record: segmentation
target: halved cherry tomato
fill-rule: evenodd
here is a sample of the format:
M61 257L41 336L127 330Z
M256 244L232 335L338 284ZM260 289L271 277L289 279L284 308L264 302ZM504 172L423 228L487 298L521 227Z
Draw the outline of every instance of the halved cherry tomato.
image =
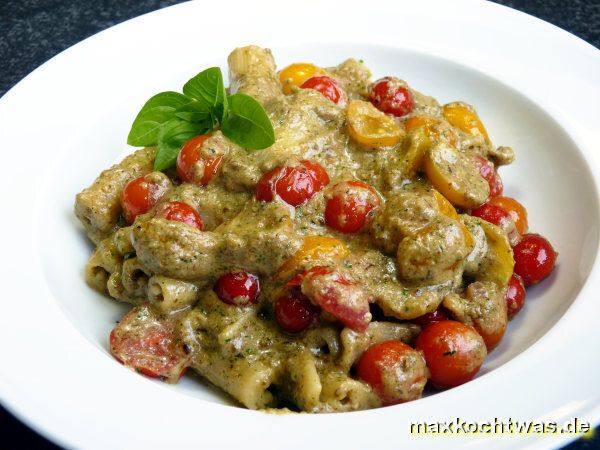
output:
M110 350L114 357L126 366L132 368L149 377L157 377L173 383L179 379L189 364L189 358L186 354L183 347L177 340L172 322L160 319L147 305L140 305L135 307L119 321L110 334Z
M245 272L235 272L225 274L218 279L214 286L214 290L217 295L223 302L231 305L242 306L248 305L256 302L260 292L259 278L255 275Z
M328 267L318 266L307 270L290 281L287 286L300 285L301 291L313 304L317 305L347 326L357 332L364 332L370 323L371 317L369 305L372 297L353 281L339 272Z
M423 327L425 327L433 323L442 321L450 319L449 318L446 312L441 308L439 308L434 311L430 313L425 314L412 320L415 323Z
M309 299L305 296L297 288L290 290L276 300L274 307L276 321L283 330L289 333L300 333L312 325L316 320L320 312L319 308L312 304Z
M407 133L408 133L420 127L423 127L425 133L432 142L437 142L443 137L447 140L449 144L456 146L457 138L454 132L446 131L446 133L442 132L439 127L440 119L434 117L421 115L419 116L414 116L407 119L404 125Z
M527 211L523 205L513 198L501 196L494 196L488 202L489 204L496 205L507 211L518 229L519 233L524 234L528 232L528 226Z
M395 77L385 77L374 82L369 88L369 99L374 106L385 113L400 117L410 113L414 106L413 97L405 82Z
M421 353L400 341L391 340L378 343L367 349L361 356L356 365L358 377L370 385L379 396L384 405L391 405L414 400L420 398L427 380L428 373L426 365Z
M341 240L326 236L306 236L300 249L286 261L282 265L277 272L277 276L281 278L286 278L290 276L295 272L304 268L313 266L316 264L328 264L338 261L348 255L349 251L346 245Z
M416 348L423 352L428 367L430 371L430 378L435 387L444 388L457 386L471 380L478 372L487 354L486 346L481 336L472 327L456 321L448 320L434 323L425 328L419 335L416 342Z
M464 132L477 136L483 136L486 142L491 142L484 126L476 112L467 104L460 102L455 102L444 105L442 109L442 113L449 123Z
M513 274L509 281L505 295L505 297L507 304L507 310L508 318L511 319L521 310L524 305L525 300L526 296L526 291L522 280L519 275Z
M381 202L377 193L374 188L364 183L357 181L347 181L336 184L332 189L331 194L331 198L327 201L325 211L325 221L328 226L344 233L355 233L361 230L371 213L380 206Z
M284 166L279 166L263 175L257 184L255 194L256 198L261 201L272 201L276 194L285 202L295 207L299 206L305 203L330 182L326 170L317 163L308 160L304 160L294 167Z
M535 284L550 275L555 265L557 254L548 240L539 234L525 234L520 242L513 248L515 264L514 272L519 275L527 286Z
M496 196L502 195L503 189L503 183L500 176L494 166L492 162L483 157L478 155L474 159L475 164L479 169L481 176L488 182L490 189L490 197L492 198Z
M166 220L183 222L202 231L204 230L204 224L198 212L191 206L182 202L174 201L161 204L156 211L156 216L165 218Z
M200 185L207 185L217 172L223 159L222 155L211 157L207 157L201 153L202 145L211 135L206 134L197 136L186 142L180 151L177 158L176 166L178 174L182 181L193 183Z
M298 87L306 80L312 77L325 74L324 70L310 63L295 63L283 68L279 74L279 78L284 94L288 95L293 92L293 88Z
M326 76L314 76L309 78L301 84L300 88L305 89L312 89L317 91L321 93L321 94L335 103L338 104L343 97L343 92L334 79L330 77Z
M349 105L347 111L347 126L349 135L358 143L364 146L379 149L393 146L399 143L403 136L403 131L399 124L392 118L375 108L371 103L360 100L352 100Z
M120 200L124 216L128 224L132 223L138 215L143 214L147 212L160 200L166 189L165 187L153 182L146 175L135 179L126 184L122 192Z

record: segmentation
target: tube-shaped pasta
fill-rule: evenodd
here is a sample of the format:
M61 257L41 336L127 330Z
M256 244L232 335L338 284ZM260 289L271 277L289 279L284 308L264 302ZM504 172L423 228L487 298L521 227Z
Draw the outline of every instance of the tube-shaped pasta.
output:
M322 390L320 398L321 402L318 412L336 412L360 410L373 408L381 406L380 398L375 394L369 385L358 380L354 380L344 373L340 372L329 372L321 378Z
M85 268L85 278L88 285L100 292L107 293L107 283L111 274L121 270L122 258L111 239L101 241L88 261Z
M147 291L148 299L151 303L155 305L163 312L169 312L179 310L194 304L198 297L198 290L197 286L191 283L159 275L155 275L149 279Z
M83 225L89 238L96 244L108 236L115 230L121 210L120 201L120 195L126 183L133 179L151 172L156 150L155 148L144 148L128 156L121 162L102 172L90 187L85 189L76 196L75 213Z
M276 67L274 59L270 50L254 46L248 46L234 49L228 57L230 88L230 93L242 92L253 97L264 105L271 100L277 99L283 97L283 92L276 74Z
M352 366L364 351L374 344L388 340L399 340L409 344L418 334L420 330L420 326L413 324L401 324L390 322L375 321L370 323L367 329L364 333L358 333L346 327L341 333L342 352L338 360L339 366L348 372Z
M126 301L138 303L138 302L146 299L148 282L150 275L147 269L143 267L137 257L134 257L123 261L121 281L125 292L125 296L128 300Z
M287 390L290 390L290 397L294 399L298 407L305 411L314 411L318 406L322 388L320 378L316 366L315 358L308 350L304 350L288 359L286 365L290 382Z

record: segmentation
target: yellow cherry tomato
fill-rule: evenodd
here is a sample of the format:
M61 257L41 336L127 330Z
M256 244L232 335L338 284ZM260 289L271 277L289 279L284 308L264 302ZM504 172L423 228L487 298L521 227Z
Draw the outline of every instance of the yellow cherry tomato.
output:
M430 140L435 142L440 141L443 137L450 144L454 146L456 145L457 141L455 133L450 131L449 127L446 125L446 130L442 128L440 119L429 116L414 116L406 120L405 125L406 132L409 133L418 128L422 127Z
M327 74L324 70L310 63L294 63L281 70L279 74L279 78L284 94L288 95L292 93L294 88L298 87L309 78L314 76Z
M431 142L426 132L422 127L419 127L410 131L402 143L403 152L402 161L404 168L404 173L409 177L413 177L417 171L422 167L424 155L431 146Z
M425 173L433 186L437 190L454 205L470 209L475 208L485 202L489 196L490 190L487 181L481 177L479 170L471 160L452 146L445 144L439 144L430 148L425 155L423 165Z
M347 126L350 136L358 143L364 146L372 148L381 148L393 146L400 142L404 134L403 128L391 117L380 111L369 102L358 100L352 100L348 106L347 115Z
M324 265L339 260L348 255L349 251L346 245L341 241L334 238L323 236L306 236L300 249L279 268L277 272L277 277L286 278L292 276L299 270L307 268L316 265Z
M464 132L477 136L483 136L486 142L490 144L490 139L484 126L477 114L471 107L461 102L454 102L443 106L443 114L450 124Z

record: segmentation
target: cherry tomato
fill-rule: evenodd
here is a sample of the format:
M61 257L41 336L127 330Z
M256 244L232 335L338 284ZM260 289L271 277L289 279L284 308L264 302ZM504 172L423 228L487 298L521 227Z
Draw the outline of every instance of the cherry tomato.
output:
M330 182L326 170L317 163L307 160L303 160L296 167L282 166L277 167L262 176L257 185L255 193L256 198L261 201L272 201L277 194L282 200L291 205L296 207L305 203Z
M386 113L399 117L409 114L412 110L414 105L412 94L404 82L398 78L392 77L385 77L374 82L369 89L369 101L380 110Z
M503 208L499 206L490 203L486 203L471 211L471 215L480 218L495 225L500 226L503 220L512 220L510 214Z
M332 188L332 197L327 201L325 211L325 221L328 226L344 233L355 233L361 230L370 214L379 207L381 203L378 195L374 188L364 183L357 181L348 181L339 183Z
M505 297L507 304L507 308L508 318L511 319L521 310L524 305L525 300L526 296L526 291L522 280L519 275L513 274L508 284L506 293Z
M338 104L343 97L343 92L340 88L335 80L329 77L325 76L316 76L309 78L301 84L300 88L305 89L312 89L317 91L330 100L335 103Z
M423 352L428 367L430 371L430 379L436 387L445 388L457 386L471 380L478 372L487 354L486 346L482 338L472 327L456 321L448 320L434 323L425 328L419 335L416 342L416 348Z
M110 350L114 357L126 366L130 367L147 376L162 378L170 382L176 382L182 375L189 363L189 358L182 347L178 342L172 322L159 319L147 305L140 305L135 307L119 321L110 334Z
M173 201L175 202L170 202L164 203L157 208L156 212L156 216L162 217L171 221L178 221L194 227L202 231L204 230L204 224L199 214L194 208L183 202Z
M352 100L347 109L347 129L350 136L364 148L372 149L381 149L393 146L399 143L403 137L403 131L401 127L394 118L387 115L368 102L360 100Z
M217 295L223 302L231 305L242 306L251 304L256 302L258 298L260 290L259 278L255 275L245 272L234 272L225 274L218 279L214 286L214 290Z
M339 272L329 267L317 266L305 271L288 282L287 286L301 285L301 291L312 303L317 305L348 327L357 332L364 332L370 323L371 317L369 304L372 298L363 288Z
M375 344L366 350L361 356L356 365L358 377L368 383L379 396L384 405L391 405L413 400L420 398L427 380L427 369L422 354L402 342L394 340L390 340Z
M291 94L295 88L300 86L304 81L312 77L325 74L324 70L310 63L294 63L281 70L279 74L279 78L284 94L287 95Z
M300 333L312 325L316 320L319 314L319 308L312 304L309 299L300 292L299 289L291 289L284 295L276 300L274 307L276 321L283 330L289 333Z
M430 313L425 314L412 320L415 323L423 327L425 327L433 323L439 322L441 321L448 320L448 316L442 308L439 308L434 311Z
M133 180L126 184L122 192L120 201L126 221L131 224L138 215L146 213L160 200L166 189L165 187L153 182L146 175Z
M490 197L494 197L502 194L503 190L503 183L498 173L495 169L493 163L481 156L477 156L473 159L475 163L479 169L481 176L488 182L490 189Z
M536 284L549 275L552 271L556 262L557 254L547 239L538 234L525 234L520 242L513 248L515 264L514 272L520 276L526 286Z
M202 144L211 136L206 134L197 136L191 139L184 144L178 155L176 165L177 171L179 176L183 182L188 182L200 185L207 185L217 172L223 159L222 155L211 157L206 156L201 153Z
M513 198L501 196L494 196L488 202L489 204L496 205L507 211L515 224L519 233L523 234L527 233L528 227L527 211L523 205Z

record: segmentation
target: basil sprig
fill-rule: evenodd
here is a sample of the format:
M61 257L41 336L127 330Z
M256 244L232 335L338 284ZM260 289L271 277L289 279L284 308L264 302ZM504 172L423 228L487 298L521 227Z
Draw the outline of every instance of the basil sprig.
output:
M183 93L171 92L162 92L149 99L144 105L134 120L127 139L128 144L134 146L157 146L158 149L154 164L154 170L164 170L174 165L182 145L194 136L205 134L218 128L233 142L249 150L259 150L271 146L275 140L273 127L264 109L253 97L240 93L228 96L224 86L221 70L217 66L200 72L183 86Z

